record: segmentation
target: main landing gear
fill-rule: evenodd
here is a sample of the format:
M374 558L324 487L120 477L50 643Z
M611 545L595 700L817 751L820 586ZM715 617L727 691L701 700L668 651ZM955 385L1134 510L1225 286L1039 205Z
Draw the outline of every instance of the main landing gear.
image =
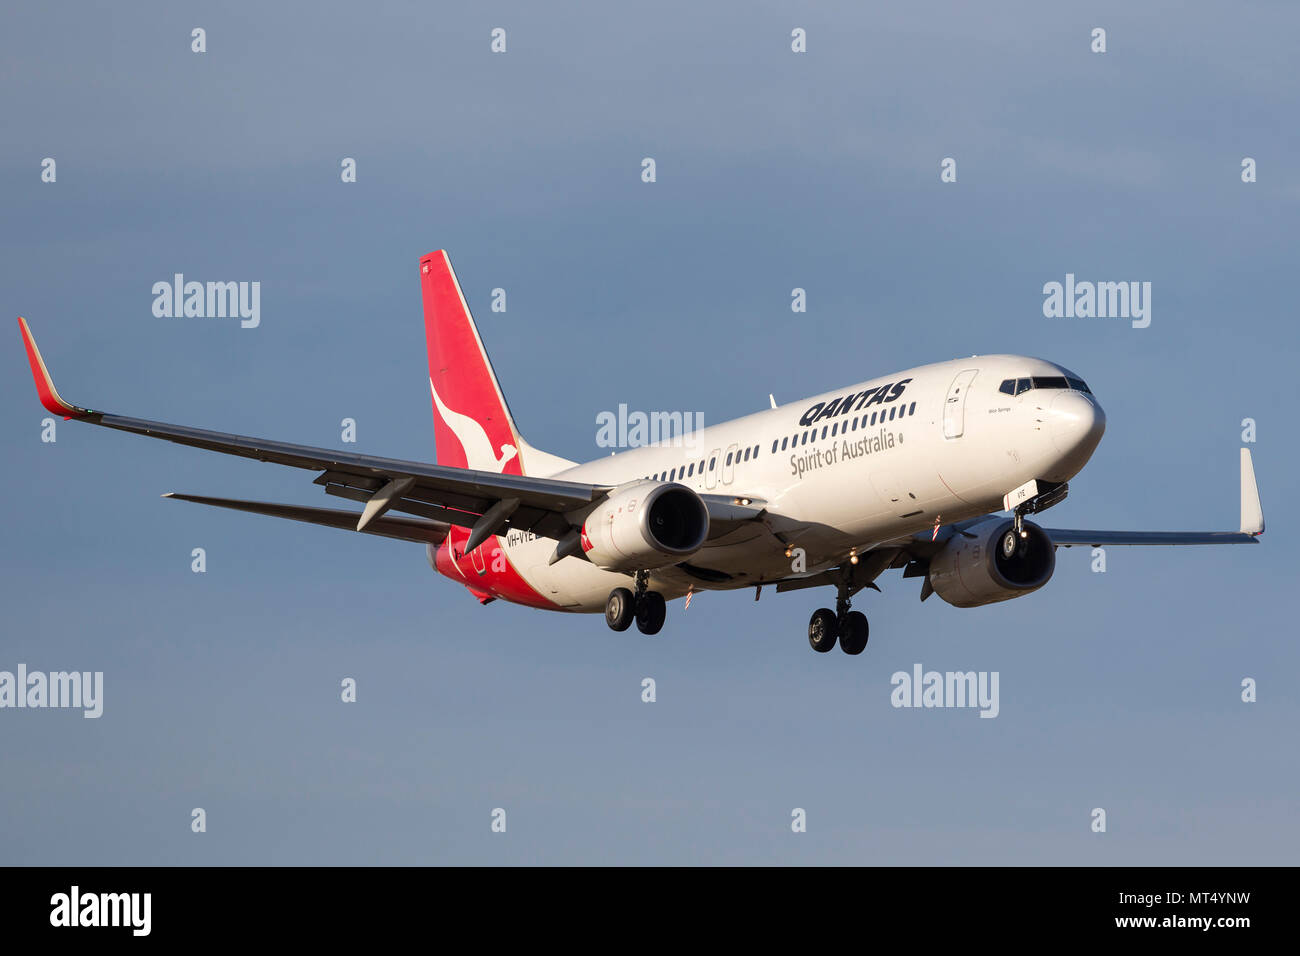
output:
M838 593L836 610L821 608L814 612L809 623L809 642L814 651L821 653L829 652L838 641L842 650L849 655L860 655L868 643L869 627L867 617L860 612L850 610L851 604L846 588L841 587Z
M624 631L635 621L642 634L651 635L658 633L664 624L666 616L666 601L661 593L648 590L649 574L645 571L638 571L635 577L635 591L620 587L612 590L607 601L605 614L607 626L616 631Z

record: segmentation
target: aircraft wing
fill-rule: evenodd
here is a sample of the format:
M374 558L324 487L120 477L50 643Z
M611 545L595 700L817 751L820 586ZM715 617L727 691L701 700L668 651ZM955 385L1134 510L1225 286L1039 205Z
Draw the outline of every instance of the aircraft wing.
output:
M1095 531L1075 529L1045 529L1054 545L1061 547L1084 546L1145 546L1200 545L1246 543L1258 543L1255 534L1239 532L1153 532Z
M391 508L444 524L474 528L491 513L491 527L479 533L484 537L510 529L526 529L544 537L559 538L570 532L572 522L565 515L595 503L608 493L610 486L477 471L292 444L110 414L68 403L59 395L25 320L18 319L40 400L49 412L71 419L221 453L321 472L315 481L330 494L367 503L361 514L310 509L294 515L285 510L295 507L188 496L185 500L338 526L349 513L355 530L365 530ZM413 529L391 525L375 528L375 533L404 532L387 536L402 537ZM423 527L415 540L429 540L430 530Z
M1062 547L1082 546L1161 546L1257 543L1257 536L1263 533L1265 526L1250 450L1243 447L1240 452L1240 526L1237 532L1164 532L1104 531L1043 528L1055 545Z
M903 577L925 576L929 561L956 535L967 534L966 528L998 515L990 514L884 542L859 552L857 564L844 563L818 572L785 578L775 582L777 592L784 592L822 586L848 586L851 594L865 587L877 588L873 581L887 568L903 568ZM1241 448L1240 528L1236 531L1202 532L1153 532L1042 528L1055 546L1163 546L1256 543L1265 526L1250 450ZM920 594L923 602L932 592L927 579Z
M329 494L366 504L360 513L338 510L172 494L164 497L415 541L441 542L452 524L472 530L463 550L471 551L490 536L519 529L562 542L551 561L570 555L582 557L577 529L586 510L609 494L613 486L463 469L299 445L117 415L75 405L61 398L24 318L18 319L41 404L49 411L65 418L231 455L321 472L313 481ZM765 502L704 494L715 538L761 516ZM382 518L390 510L416 515L424 521Z

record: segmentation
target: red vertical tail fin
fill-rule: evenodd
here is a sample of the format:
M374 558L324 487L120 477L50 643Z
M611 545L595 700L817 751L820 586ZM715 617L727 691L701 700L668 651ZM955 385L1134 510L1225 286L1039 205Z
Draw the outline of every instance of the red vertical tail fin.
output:
M520 437L446 252L441 250L424 255L420 261L421 280L430 380L438 464L521 476L531 463L535 475L550 475L574 464L534 450Z

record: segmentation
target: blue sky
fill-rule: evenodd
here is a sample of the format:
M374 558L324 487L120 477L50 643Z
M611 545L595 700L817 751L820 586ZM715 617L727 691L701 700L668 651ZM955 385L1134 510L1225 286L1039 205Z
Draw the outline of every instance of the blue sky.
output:
M434 457L416 265L422 252L448 248L520 427L532 444L571 458L596 457L596 414L618 408L702 411L709 423L928 361L1005 350L1052 358L1085 376L1108 414L1107 436L1049 525L1160 530L1236 528L1240 420L1257 420L1256 465L1269 531L1255 548L1110 550L1106 574L1091 574L1087 550L1061 550L1054 580L1034 596L974 611L916 599L920 583L889 572L863 601L873 636L863 657L812 654L804 636L808 614L832 594L702 594L655 638L609 632L601 619L478 603L429 569L419 546L159 500L167 490L335 506L301 473L64 422L48 445L16 327L4 355L0 453L11 506L0 551L0 668L103 670L105 714L1 710L0 861L11 863L887 863L1278 864L1297 860L1295 643L1287 542L1295 517L1295 238L1300 199L1293 44L1300 16L1290 4L1003 5L659 4L652 8L313 4L312 9L10 8L0 31L0 202L4 211L0 283L9 314L27 316L66 399L119 413L335 447L343 417L358 421L358 451L424 460ZM919 662L929 669L999 671L1001 714L891 708L889 675ZM176 274L262 282L262 323L153 317L151 286ZM1152 282L1153 324L1043 318L1042 288L1065 277ZM491 28L507 29L507 54L489 53ZM339 681L357 679L358 703L340 703ZM489 312L491 288L507 289L508 312ZM358 182L340 183L341 158L357 159ZM939 160L952 156L959 181L939 183ZM1258 680L1258 703L1240 702L1242 678ZM1091 808L1107 809L1108 832L1090 832ZM794 286L807 289L808 313L790 313ZM507 833L489 832L492 808L507 809ZM807 29L808 53L790 52L792 28ZM191 808L207 810L208 832L190 832ZM189 51L193 27L207 29L207 53ZM808 832L791 833L791 808L807 810ZM193 547L207 550L207 573L190 573ZM1105 55L1088 50L1096 26L1108 30ZM1258 183L1240 182L1245 156L1258 161ZM57 160L57 183L40 182L42 158ZM658 182L640 182L644 156L656 158ZM640 701L645 676L657 680L657 703Z

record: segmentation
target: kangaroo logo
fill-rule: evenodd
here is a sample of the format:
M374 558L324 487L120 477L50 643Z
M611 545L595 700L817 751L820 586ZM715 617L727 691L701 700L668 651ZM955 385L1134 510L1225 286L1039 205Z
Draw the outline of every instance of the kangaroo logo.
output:
M441 416L460 442L467 461L467 466L471 469L502 473L505 465L519 453L516 447L507 443L500 446L500 458L493 452L490 441L483 426L473 418L451 410L443 403L430 377L429 381L434 401Z

